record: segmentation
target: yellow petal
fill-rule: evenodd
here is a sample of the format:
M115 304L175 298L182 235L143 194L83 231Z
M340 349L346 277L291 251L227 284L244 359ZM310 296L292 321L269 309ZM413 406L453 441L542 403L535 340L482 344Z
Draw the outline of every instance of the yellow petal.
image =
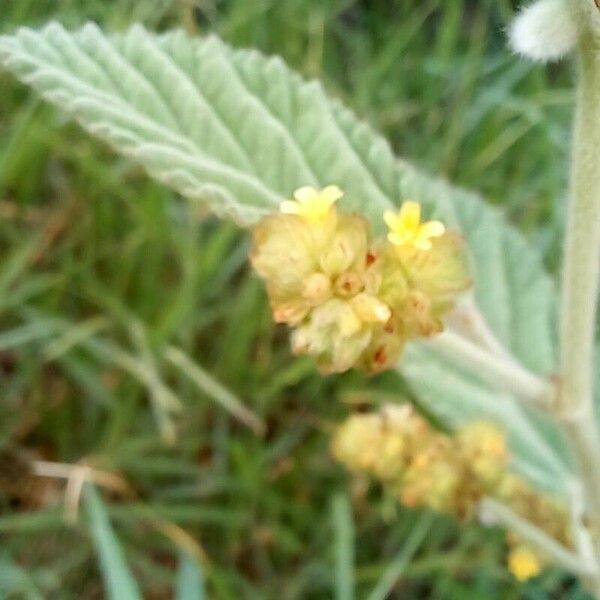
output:
M432 244L429 238L417 237L413 242L414 247L418 249L419 250L426 251L431 250L432 246Z
M390 242L395 245L401 246L405 244L407 240L405 236L394 232L390 232L387 237Z
M404 227L408 229L415 230L419 227L421 216L421 208L419 203L411 201L408 201L402 204L399 215L399 219Z
M326 199L332 204L338 200L343 196L343 191L337 186L333 185L329 185L322 190L321 196Z
M299 214L299 210L300 206L299 206L298 202L291 200L286 200L280 203L280 211L285 214Z
M396 229L399 222L398 215L394 212L389 210L385 211L383 217L385 222L392 231Z
M419 232L418 236L421 237L423 236L428 238L435 237L440 237L445 233L446 229L443 223L439 221L428 221L419 227Z
M305 203L310 201L318 195L318 191L310 186L303 186L294 192L293 196L297 201L301 203Z
M430 250L432 246L431 238L439 237L445 233L445 227L440 221L429 221L420 226L416 236L415 235L414 243L415 247L421 250Z

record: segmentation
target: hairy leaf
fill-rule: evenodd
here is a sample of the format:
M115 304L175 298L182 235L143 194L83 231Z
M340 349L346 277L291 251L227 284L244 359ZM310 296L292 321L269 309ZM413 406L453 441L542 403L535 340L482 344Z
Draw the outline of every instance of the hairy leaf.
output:
M56 23L41 30L21 29L14 35L0 37L0 61L13 73L67 113L88 130L145 168L149 174L192 200L206 204L215 213L244 225L251 225L299 186L337 184L346 191L341 208L359 211L367 217L376 231L382 231L382 211L411 197L425 204L430 215L441 218L464 233L472 253L476 303L496 337L528 368L542 375L550 374L554 365L553 317L555 291L535 252L505 223L498 211L487 206L476 196L430 178L394 156L388 144L338 102L330 100L319 83L307 82L289 70L279 58L267 58L256 52L233 50L216 38L191 39L180 31L156 36L136 25L123 35L106 36L93 24L71 34ZM518 457L518 465L543 485L556 488L563 467L555 432L537 416L530 415L506 395L500 394L478 377L424 343L412 346L400 365L423 404L452 424L478 416L494 417L506 426Z

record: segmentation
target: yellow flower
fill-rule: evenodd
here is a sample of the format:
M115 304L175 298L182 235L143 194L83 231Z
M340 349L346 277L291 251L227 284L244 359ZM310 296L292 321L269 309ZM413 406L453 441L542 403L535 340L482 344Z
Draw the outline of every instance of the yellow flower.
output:
M300 216L313 223L317 223L321 221L328 215L331 208L344 194L338 186L330 185L321 190L318 190L309 186L305 186L298 189L293 194L294 200L286 200L280 204L280 209L283 214L295 214Z
M386 211L384 214L384 219L390 230L388 238L391 243L397 246L412 246L419 250L430 250L432 246L431 238L442 236L445 232L445 227L440 221L435 221L421 222L421 206L416 202L409 201L402 204L400 210L397 214L392 211Z
M541 569L540 561L533 551L525 546L518 546L510 551L508 558L508 568L517 580L524 582L536 576L540 573Z

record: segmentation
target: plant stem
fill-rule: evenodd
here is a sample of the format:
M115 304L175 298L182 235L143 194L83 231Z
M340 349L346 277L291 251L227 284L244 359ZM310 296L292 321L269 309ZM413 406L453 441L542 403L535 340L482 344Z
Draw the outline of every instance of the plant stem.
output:
M487 519L491 516L494 520L515 532L544 555L550 558L556 563L574 572L587 577L589 574L586 570L586 565L582 563L578 556L562 545L539 528L520 516L511 509L495 499L487 497L481 501L481 511L485 514Z
M455 311L461 322L459 322L458 331L466 334L479 344L495 355L500 356L510 362L516 362L513 356L499 340L491 330L486 320L481 313L472 294L471 294L462 301L460 305Z
M562 296L560 319L561 380L556 409L557 418L561 420L571 452L579 471L586 498L588 516L594 529L600 524L600 441L593 400L593 376L596 311L600 271L599 257L600 249L600 163L598 156L600 145L600 58L596 48L591 24L584 18L578 0L572 2L573 14L577 17L580 32L578 48L579 62L578 82L573 141L570 196L564 254ZM598 581L590 582L597 595L600 588ZM598 552L596 547L596 562L598 562Z
M528 371L523 367L514 361L492 353L457 333L448 330L431 339L431 345L451 359L463 364L486 380L500 389L506 390L526 402L547 410L551 405L554 394L554 388L549 382Z
M600 166L597 155L600 148L600 60L594 49L592 35L583 31L579 47L579 81L575 116L570 196L564 256L561 316L560 321L561 381L557 410L564 419L565 429L584 481L589 508L600 523L600 439L595 421L592 387L597 294L600 271L599 257L600 247Z

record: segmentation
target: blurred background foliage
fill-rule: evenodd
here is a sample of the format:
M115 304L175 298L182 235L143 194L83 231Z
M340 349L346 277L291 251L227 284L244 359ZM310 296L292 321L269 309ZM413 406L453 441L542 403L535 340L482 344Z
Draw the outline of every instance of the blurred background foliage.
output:
M322 378L309 361L290 356L285 332L272 324L262 286L247 269L248 237L230 225L216 222L95 142L5 74L0 78L0 598L107 598L111 577L126 599L127 582L118 579L123 556L146 598L170 598L176 582L197 581L196 558L201 562L207 597L221 599L422 598L457 599L584 599L584 593L569 575L551 570L523 587L505 571L503 533L474 525L460 526L438 516L400 509L377 489L353 480L328 457L329 432L351 407L409 397L396 374L368 380L355 374ZM180 26L197 35L214 31L230 43L281 55L305 76L322 78L327 88L385 134L397 152L434 173L480 191L526 233L554 272L561 229L571 102L570 69L563 65L545 68L521 62L505 49L504 31L516 7L505 0L1 0L0 32L8 32L21 25L40 25L53 18L73 28L90 19L109 30L121 30L138 20L154 31ZM77 524L65 521L64 478L35 476L33 469L48 469L41 461L87 464L115 476L83 494Z

